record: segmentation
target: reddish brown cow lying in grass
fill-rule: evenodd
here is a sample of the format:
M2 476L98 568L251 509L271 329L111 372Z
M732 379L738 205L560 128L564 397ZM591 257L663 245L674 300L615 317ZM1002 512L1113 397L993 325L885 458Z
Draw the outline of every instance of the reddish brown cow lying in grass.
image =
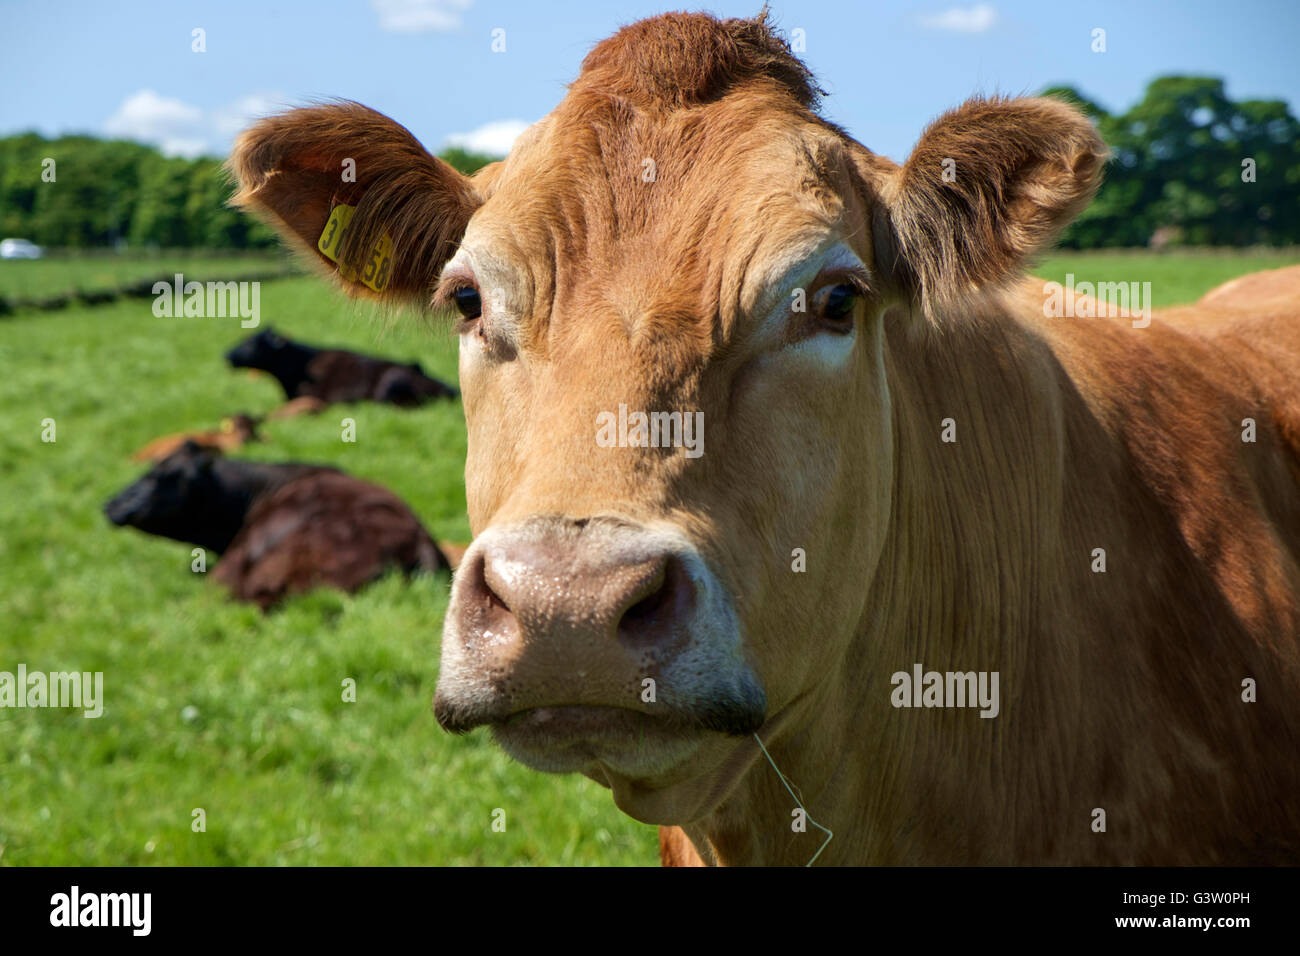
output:
M1089 203L1107 152L1092 125L1068 105L1048 99L973 100L932 123L903 167L872 153L817 115L810 75L762 22L672 14L635 24L594 48L560 106L521 137L507 159L468 179L434 159L397 123L353 103L299 110L261 121L241 137L232 159L243 204L313 249L336 202L355 207L341 259L356 270L386 236L396 252L388 298L454 304L460 312L460 374L469 433L466 494L475 538L457 574L444 630L436 716L452 732L488 725L506 751L540 770L588 774L636 819L683 827L665 832L665 858L726 863L808 863L824 844L758 746L760 739L814 821L835 832L818 863L1262 863L1300 860L1300 309L1294 299L1269 309L1215 312L1202 323L1046 316L1044 284L1019 279L1025 262ZM706 442L654 448L639 412L703 414ZM358 183L339 182L343 158L355 157Z
M158 462L179 450L188 442L219 453L227 453L238 449L247 442L260 440L256 430L262 419L240 413L223 419L218 430L211 431L194 431L171 434L154 439L133 453L132 460Z
M266 464L222 459L190 441L109 502L104 509L112 523L198 545L222 556L212 576L229 588L235 597L268 610L289 595L326 585L352 593L395 567L407 572L447 569L449 564L405 502L388 490L327 467L301 464Z

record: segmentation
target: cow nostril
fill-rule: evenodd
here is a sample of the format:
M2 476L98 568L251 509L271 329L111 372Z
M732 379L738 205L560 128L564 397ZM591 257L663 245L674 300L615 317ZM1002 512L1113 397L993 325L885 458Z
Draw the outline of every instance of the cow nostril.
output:
M624 610L618 624L619 636L635 640L653 640L663 635L678 613L686 588L682 579L682 569L671 558L661 566L658 574L650 580L639 598Z
M500 610L506 613L512 613L510 608L504 600L484 579L482 583L483 591L486 607L490 610Z
M623 624L632 624L650 618L664 602L664 595L665 589L661 586L658 590L637 602L625 611L622 618Z
M464 569L466 576L470 579L469 586L476 595L476 602L489 612L499 610L507 614L513 613L505 600L489 581L489 572L487 560L481 554L470 567Z

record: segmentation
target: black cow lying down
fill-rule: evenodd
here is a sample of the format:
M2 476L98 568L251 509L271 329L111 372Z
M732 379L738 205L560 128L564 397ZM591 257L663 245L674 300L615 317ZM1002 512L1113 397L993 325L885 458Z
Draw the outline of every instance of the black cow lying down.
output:
M407 407L417 406L439 398L454 398L458 393L456 389L425 374L417 362L405 364L346 350L318 348L289 340L268 327L234 347L225 355L229 364L237 368L252 368L266 371L278 380L288 399L316 399L320 403L348 402L369 400Z
M404 502L392 492L329 467L297 463L265 464L221 458L189 441L106 504L104 513L115 524L194 544L222 555L214 574L238 599L257 603L265 612L288 595L326 584L352 593L394 566L406 571L449 569L449 562Z

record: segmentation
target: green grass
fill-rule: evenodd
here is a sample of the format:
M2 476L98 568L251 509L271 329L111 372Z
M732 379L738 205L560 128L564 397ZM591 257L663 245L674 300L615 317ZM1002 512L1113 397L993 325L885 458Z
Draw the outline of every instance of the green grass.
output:
M429 712L449 580L445 575L405 581L393 575L354 597L318 591L267 617L228 600L218 586L191 572L189 547L107 524L101 504L143 470L127 459L133 449L161 433L212 425L231 411L266 411L281 401L274 382L227 369L221 352L249 333L233 319L155 319L148 299L0 318L0 669L103 671L105 716L91 721L70 710L0 710L0 864L650 864L656 861L656 832L620 814L606 790L582 778L541 775L512 763L481 732L459 739L441 733ZM437 539L467 540L463 480L465 433L458 403L412 411L361 404L266 426L267 442L240 453L264 460L301 459L331 463L391 487L408 501ZM312 278L269 282L262 287L262 321L304 339L421 360L432 373L454 381L457 355L451 334L411 315L383 323ZM1300 256L1211 256L1137 253L1054 256L1035 271L1046 278L1151 281L1159 304L1192 300L1231 276L1300 260ZM357 444L340 442L340 418L357 420ZM56 419L57 443L40 442L44 418ZM341 701L344 678L357 681L357 703ZM206 810L207 832L191 832L193 809ZM492 832L492 811L506 811L506 832Z
M1064 283L1068 273L1074 274L1074 282L1149 282L1153 309L1194 301L1213 288L1237 276L1256 271L1300 264L1300 249L1274 251L1182 250L1174 252L1155 252L1126 250L1073 253L1063 251L1041 261L1033 271L1035 275Z
M617 812L607 791L584 778L540 775L506 759L481 731L462 739L443 734L430 712L449 577L390 578L354 597L319 591L268 617L227 600L219 586L191 572L189 547L107 524L101 504L143 469L127 459L132 450L157 434L210 425L232 410L269 410L282 399L274 382L227 369L221 353L249 333L228 319L157 319L143 299L0 321L0 669L103 671L107 710L98 720L65 710L0 710L0 864L654 864L656 831ZM326 461L388 486L406 499L437 539L468 540L463 487L464 425L458 402L408 412L367 403L268 425L266 444L246 446L248 458ZM432 374L456 380L455 339L412 315L384 324L310 278L264 284L262 321L310 340L419 359ZM357 444L340 442L340 419L357 421ZM191 812L201 806L207 813L207 833L191 833ZM56 420L57 443L40 442L41 419ZM341 681L357 681L357 703L343 703ZM490 829L495 808L506 810L505 833Z
M244 276L290 268L290 261L284 255L274 252L220 254L216 253L198 254L183 251L158 253L99 254L86 256L54 255L38 260L0 260L0 296L15 299L37 299L63 294L112 290L130 282L148 279L168 278L179 272L188 279L207 280L236 280Z

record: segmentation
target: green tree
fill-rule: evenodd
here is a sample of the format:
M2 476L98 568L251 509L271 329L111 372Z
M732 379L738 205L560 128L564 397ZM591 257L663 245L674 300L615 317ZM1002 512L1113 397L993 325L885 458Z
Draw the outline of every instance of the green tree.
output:
M1170 75L1151 81L1142 100L1122 115L1112 115L1069 87L1055 87L1045 92L1077 103L1092 117L1113 152L1097 199L1066 233L1062 244L1079 247L1146 245L1159 230L1166 230L1182 244L1201 245L1283 244L1300 242L1300 126L1281 101L1230 101L1221 78ZM1243 176L1244 163L1252 168L1254 182Z
M140 194L130 226L130 241L136 245L154 245L164 247L178 247L197 244L197 238L203 227L187 215L186 204L190 189L191 161L154 155L142 164Z
M458 147L449 147L438 154L440 158L465 175L471 175L484 166L496 161L496 157L470 152Z

